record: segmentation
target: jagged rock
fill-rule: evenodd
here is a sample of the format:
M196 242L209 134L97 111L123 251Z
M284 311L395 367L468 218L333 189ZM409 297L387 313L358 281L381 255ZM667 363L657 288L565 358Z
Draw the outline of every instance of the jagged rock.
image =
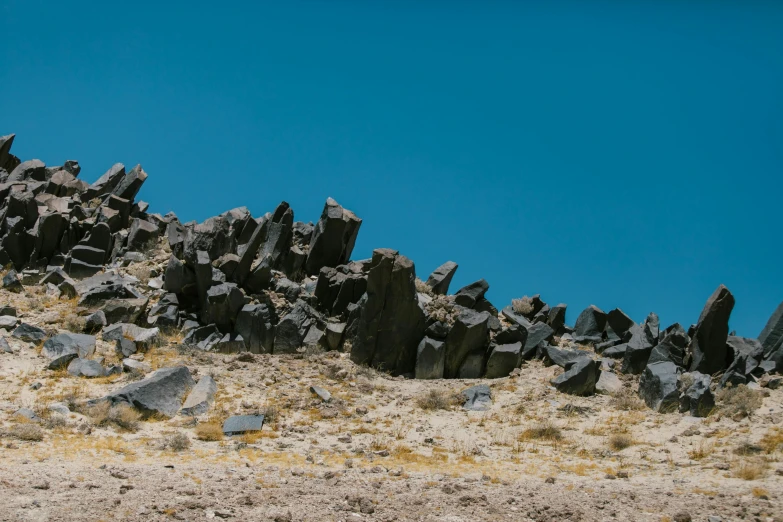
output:
M147 324L151 326L162 327L173 327L177 325L179 317L179 300L176 294L170 293L164 295L153 308L149 311L147 319Z
M183 255L185 259L194 266L197 264L197 252L202 251L206 252L208 260L217 259L229 252L231 247L230 234L230 225L227 219L222 216L216 216L206 220L202 223L185 228L183 244Z
M2 305L4 306L0 306L0 315L7 316L11 316L16 317L17 315L17 311L15 307L8 305Z
M448 289L451 281L459 265L451 261L448 261L437 268L431 273L426 282L427 285L431 288L433 293L437 295L444 295L448 294Z
M734 297L724 285L720 285L707 301L697 323L689 349L691 356L691 363L690 370L710 375L723 370L729 366L730 359L726 343L729 330L728 322L735 303Z
M573 333L574 338L578 343L580 338L601 338L603 332L608 318L604 312L594 305L591 305L578 316Z
M142 299L110 299L105 302L102 309L107 324L124 323L135 323L146 310L149 299L144 298Z
M386 249L378 249L373 252L372 259L368 265L368 274L366 300L361 307L351 352L351 359L358 364L365 364L388 371L396 375L415 372L417 347L422 337L425 328L424 315L418 303L415 285L415 268L412 261L392 250Z
M13 156L10 152L15 136L15 134L5 135L0 137L0 168L10 172L13 171L16 165L12 165L13 159L12 161Z
M657 314L652 311L646 318L644 323L647 327L650 332L656 344L660 336L660 322L659 318Z
M418 346L415 370L415 379L438 379L443 378L444 371L445 355L444 342L428 337L424 337Z
M25 342L36 343L44 341L47 336L45 331L37 327L22 322L12 333L12 337Z
M295 302L300 296L302 289L298 284L284 277L276 280L274 284L275 292L284 295L285 299L291 302Z
M203 326L197 326L189 330L188 331L183 340L183 344L191 346L196 346L202 349L204 349L213 343L222 338L222 336L217 328L214 324Z
M191 268L186 266L176 257L172 255L170 258L165 271L163 288L167 291L177 294L182 293L186 287L190 286L195 284L195 275Z
M102 337L104 341L115 341L122 338L128 339L136 344L137 349L143 351L160 344L160 330L156 328L147 329L133 324L123 323L118 323L107 327L103 330Z
M19 319L15 317L11 316L0 316L0 329L7 330L13 330L18 325Z
M225 334L216 342L212 344L209 348L211 350L222 353L238 353L247 351L243 337L238 334Z
M506 377L515 369L520 367L522 360L522 349L523 345L519 342L509 344L496 345L490 353L486 365L485 378L495 378Z
M327 323L325 332L328 348L332 350L337 350L342 347L343 335L346 325L346 323L333 323Z
M620 309L617 308L610 311L607 315L607 324L616 335L620 338L624 338L626 333L635 325L635 322Z
M621 391L623 386L622 383L615 373L601 368L600 375L596 383L595 388L596 393L612 395Z
M603 350L602 355L605 357L615 359L624 359L628 347L627 343L623 343Z
M553 330L555 335L560 335L564 332L566 317L567 305L562 303L551 308L548 312L546 322Z
M180 414L186 416L195 416L203 414L207 412L214 400L217 389L217 384L211 376L207 375L201 377L196 385L189 393L185 402L180 410Z
M307 274L312 275L318 274L322 267L334 267L346 263L350 258L362 221L352 212L342 207L332 198L328 198L325 205L321 216L313 231L305 267Z
M37 159L33 159L20 163L16 168L11 171L7 181L9 182L32 181L37 181L41 182L46 181L46 175L47 173L45 164Z
M526 327L527 335L523 350L522 357L526 360L532 358L536 353L537 347L553 338L554 331L547 323L534 323Z
M683 376L683 381L686 376L690 376L691 383L682 395L679 402L680 412L689 412L691 416L698 417L705 417L712 411L715 406L715 402L714 397L710 389L711 379L709 375L705 375L698 372L692 372Z
M202 314L206 323L213 323L223 332L228 332L233 331L235 322L237 315L244 305L244 296L241 290L233 283L224 283L210 287L207 291L207 296L204 310Z
M579 350L561 349L554 346L546 346L544 349L544 353L545 359L554 364L563 368L565 368L578 359L586 358L590 358L589 353L585 351Z
M724 387L728 384L735 386L742 384L747 384L751 378L751 374L756 371L763 358L764 350L763 346L758 340L733 336L727 336L727 346L732 357L732 363L723 375L719 384L720 389Z
M661 413L666 413L674 411L678 408L679 403L678 380L678 368L673 362L655 362L647 365L642 374L639 384L639 395L650 408Z
M758 338L764 349L764 353L763 357L765 361L770 361L774 363L775 367L774 371L783 373L783 302L781 302L771 316Z
M305 340L313 329L319 332L323 332L322 328L325 322L322 316L313 308L302 300L298 300L291 311L281 319L275 329L274 348L274 353L278 354L285 353L296 353L297 350L305 345Z
M73 376L80 377L80 376L89 378L102 377L106 375L106 370L99 361L80 358L75 358L70 363L67 368L68 373Z
M468 308L463 308L459 312L445 342L444 378L457 378L469 355L477 353L483 355L488 344L489 339L487 323L490 315L485 312L477 312Z
M124 402L145 413L150 414L158 413L170 417L175 416L181 407L182 401L186 394L195 384L187 367L180 366L157 370L142 381L132 383L106 396L103 400L107 400L114 404Z
M332 397L331 393L327 390L321 387L317 386L310 386L309 391L314 395L320 398L324 402L330 402Z
M590 395L594 394L600 371L595 361L588 357L580 357L565 364L565 372L553 379L551 383L558 391L573 395Z
M455 295L455 302L459 305L468 308L472 308L476 305L477 301L481 299L489 289L489 285L487 281L481 278L480 280L470 284L457 291Z
M148 364L142 361L138 361L130 358L122 359L122 368L124 372L133 372L148 373L152 371L152 367Z
M230 436L242 434L257 431L261 431L264 420L264 415L241 415L239 416L232 416L225 420L222 428L223 434Z
M654 346L657 342L657 337L653 337L651 330L645 323L641 325L633 325L629 331L631 338L628 343L624 354L623 365L623 373L630 374L640 374L646 366L651 353Z
M363 272L364 263L351 263L347 265L341 265L336 268L325 267L320 270L315 289L314 294L320 306L332 315L342 315L346 310L349 304L358 302L367 289L367 274Z
M95 352L96 344L96 339L93 335L69 333L63 333L54 336L44 342L41 353L49 362L47 367L53 370L65 367L75 358L86 358L91 356Z
M114 165L88 188L82 195L81 201L85 202L97 197L111 193L118 184L122 181L125 176L125 168L123 164L119 163Z
M128 241L128 248L134 250L144 250L154 245L158 237L159 231L157 226L147 221L136 218L131 222L127 243Z
M237 316L235 329L244 339L247 350L253 353L272 353L274 344L275 330L274 323L276 320L274 310L265 304L259 304L257 305L245 305L240 311Z
M293 239L293 211L286 202L282 202L276 209L270 220L267 220L266 227L266 238L262 245L259 253L261 257L267 257L269 265L272 269L278 270L282 270L286 260L286 257L291 248Z
M126 358L138 352L135 342L125 338L116 339L115 350L120 358Z
M7 341L4 337L0 337L0 352L5 353L14 353L13 349L10 346Z
M450 328L448 324L441 321L435 321L427 327L425 331L425 335L433 339L440 340L445 340L449 332Z
M463 405L463 409L471 411L486 411L490 409L492 403L490 387L484 384L480 384L463 390L461 393L465 399L465 403Z
M16 271L12 269L2 278L3 288L8 291L15 293L20 293L24 291L24 287L19 279Z
M528 333L527 329L517 324L514 324L509 327L502 329L494 338L495 343L500 344L506 344L521 343L524 348L525 345L528 338Z
M689 343L689 339L687 333L679 323L675 323L664 331L663 338L658 345L654 347L647 362L649 363L669 361L674 363L679 367L685 368L685 362L686 350Z

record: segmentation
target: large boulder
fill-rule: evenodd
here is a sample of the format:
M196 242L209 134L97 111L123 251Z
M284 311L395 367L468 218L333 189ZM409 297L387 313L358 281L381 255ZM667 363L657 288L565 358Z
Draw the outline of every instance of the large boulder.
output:
M490 353L486 364L485 375L486 378L497 378L506 377L515 369L520 367L522 360L522 343L516 342L517 343L498 345L494 346Z
M320 271L315 287L314 294L321 308L327 311L335 317L345 313L349 304L358 302L367 289L367 275L364 271L365 264L355 262L333 268L324 266Z
M427 285L431 288L433 293L437 295L446 295L451 281L458 267L457 263L450 261L448 261L437 268L431 273L426 282Z
M483 298L489 288L488 281L481 279L458 290L455 295L455 302L459 305L468 308L473 308L479 300Z
M292 310L280 320L274 331L274 354L296 353L298 349L310 345L318 345L324 333L324 318L312 307L301 299L295 303Z
M214 323L222 332L229 332L233 331L234 326L237 315L244 304L244 295L235 283L223 283L218 285L212 286L207 290L205 307L202 311L202 315L205 323Z
M444 378L458 378L461 370L471 355L478 355L483 358L489 342L488 322L490 317L487 312L478 312L468 308L462 308L457 315L454 323L446 339L445 346L445 353Z
M592 359L588 357L580 357L567 363L565 367L565 372L553 379L551 383L558 391L573 395L591 395L595 393L596 387L600 372L598 364Z
M103 400L107 400L114 404L125 402L146 414L160 414L170 417L175 416L182 406L183 399L193 386L194 382L189 370L185 365L157 370L142 381L132 383L106 396Z
M263 304L252 304L244 305L242 309L238 313L235 324L235 331L243 337L247 350L255 354L266 353L272 353L274 345L275 331L274 324L277 320L274 308L269 305Z
M617 308L610 311L607 315L607 324L616 335L620 338L624 338L626 333L635 325L635 322L620 309Z
M198 382L189 393L179 413L185 416L196 416L206 413L213 402L217 389L217 384L211 376L205 375L200 378Z
M705 417L712 411L715 406L715 400L710 388L711 381L711 377L697 372L692 372L681 376L684 382L689 375L690 384L680 397L680 412L689 412L690 415L696 417Z
M658 345L654 347L649 356L648 363L661 362L669 361L674 363L679 367L685 368L685 360L687 347L689 343L689 338L686 331L678 322L664 330L663 338Z
M721 388L729 384L733 386L737 386L741 384L747 384L751 378L751 374L757 371L764 355L764 349L762 344L755 339L746 338L734 336L728 336L727 341L727 346L732 357L732 362L726 371L723 375L719 384Z
M12 337L25 342L36 343L42 342L47 336L46 332L40 328L22 322L12 333Z
M66 367L73 359L90 357L94 353L96 346L96 338L92 335L69 333L62 333L49 338L44 344L41 353L49 362L48 369L58 369Z
M358 364L366 364L396 374L413 373L415 369L417 349L425 328L424 314L419 305L415 284L415 266L411 260L395 251L388 249L376 249L369 264L366 296L366 300L362 306L351 351L351 359Z
M84 203L96 197L99 197L112 192L117 185L122 181L125 176L125 168L123 164L119 163L114 165L97 180L82 194L81 199Z
M415 370L415 379L438 379L443 378L445 359L445 342L428 337L424 337L418 346Z
M564 333L566 317L567 305L562 303L552 307L551 307L547 315L546 321L547 325L553 329L554 335L560 336Z
M707 301L697 323L695 331L690 344L691 362L690 370L710 375L726 369L731 361L729 352L726 343L729 331L729 319L735 303L734 297L724 285L720 285Z
M107 374L106 368L102 365L100 361L80 358L74 358L67 367L67 372L71 375L77 377L84 377L91 378L102 377Z
M665 413L676 411L679 405L678 378L679 369L673 362L655 362L647 365L642 374L639 384L639 395L650 408L661 413Z
M783 303L782 301L771 316L758 338L764 349L763 360L772 361L775 365L775 371L783 374Z
M657 336L654 336L649 326L645 323L640 325L633 325L629 331L631 338L627 344L627 347L624 355L622 372L628 374L640 374L646 366L651 353L657 341Z
M306 272L310 275L318 274L322 266L333 267L346 263L350 258L362 221L352 212L342 207L332 198L328 198L320 218L314 229L305 266Z
M607 322L607 316L604 312L594 305L590 305L589 307L582 311L578 317L574 328L573 335L575 340L582 338L599 338L601 337Z

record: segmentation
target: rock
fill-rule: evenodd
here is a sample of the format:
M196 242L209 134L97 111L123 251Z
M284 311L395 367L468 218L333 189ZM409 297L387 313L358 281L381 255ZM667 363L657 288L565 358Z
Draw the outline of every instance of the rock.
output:
M157 241L159 232L158 227L152 223L141 219L136 218L131 222L127 243L129 249L136 250L146 250L154 246Z
M317 386L310 386L309 390L313 394L320 398L324 402L330 402L331 398L331 393L327 390L321 387Z
M0 316L0 329L7 330L13 330L17 325L19 321L16 317L10 316Z
M679 404L678 379L678 368L673 362L655 362L647 365L642 374L639 385L639 395L650 408L661 413L668 413L676 410Z
M314 294L320 305L332 315L337 316L344 314L349 304L358 302L367 289L367 275L364 271L366 263L360 262L355 262L333 268L327 267L322 268L319 274L314 291Z
M607 324L618 337L622 339L625 335L636 323L620 309L617 308L610 311L607 315Z
M126 358L122 360L122 367L123 371L127 372L136 371L142 373L148 373L152 371L152 366L142 361L138 361L134 359Z
M46 167L44 163L37 159L33 159L21 163L14 169L10 173L8 177L8 181L20 182L23 181L37 181L41 182L46 181Z
M473 308L480 299L484 297L489 288L488 282L481 278L480 280L470 284L457 291L455 295L455 302L459 305L468 308Z
M0 316L10 316L15 317L17 316L17 312L15 307L7 305L3 305L5 306L0 306Z
M300 348L305 346L305 342L312 329L323 332L322 328L325 322L322 316L312 307L303 301L298 300L291 311L281 319L275 329L274 348L274 353L295 353Z
M486 363L485 378L495 378L506 377L515 369L521 366L522 358L522 343L518 343L498 345L493 348Z
M325 332L328 348L332 350L339 350L342 346L343 334L347 323L331 323L327 323Z
M574 327L573 335L576 340L582 337L601 337L607 322L607 316L604 312L594 305L589 305L579 316Z
M433 293L437 295L444 295L448 294L448 289L451 281L459 265L451 261L448 261L434 270L427 279L426 284L431 288Z
M5 338L1 337L0 338L0 352L4 353L8 353L11 354L15 352L13 350L10 346Z
M368 278L364 304L360 307L355 333L352 337L351 360L358 364L364 364L387 371L395 375L415 372L417 349L425 328L424 314L419 305L415 285L415 268L412 261L392 250L386 249L376 249L368 266ZM351 322L349 317L347 329L351 331Z
M195 284L195 275L192 269L184 264L176 257L172 255L170 258L165 271L163 289L176 294L182 293L188 287Z
M43 345L41 354L49 361L48 368L53 370L65 367L74 359L79 358L87 358L94 354L96 346L96 338L92 335L69 333L63 333L54 336L47 340Z
M143 298L139 299L110 299L106 301L102 308L105 320L107 324L124 323L136 323L142 314L146 311L148 303L148 298Z
M14 134L4 136L0 136L0 168L10 172L14 170L17 166L13 161L14 156L10 152L15 136Z
M691 416L698 417L705 417L712 411L715 406L715 402L714 397L710 389L711 379L709 375L705 375L698 372L692 372L681 377L684 382L687 376L690 376L690 385L680 397L680 412L689 412Z
M217 384L211 376L207 375L201 377L196 385L190 392L180 411L180 415L191 416L196 416L206 413L213 402L217 389Z
M724 374L718 386L722 388L728 384L735 386L742 384L747 384L752 374L756 372L763 357L764 349L760 342L754 339L732 336L728 336L726 342L729 352L732 357L732 362Z
M243 337L240 335L235 333L233 334L225 334L216 342L212 344L209 348L211 350L222 353L238 353L246 351L246 346Z
M247 350L252 353L272 353L274 344L275 330L273 324L276 320L274 309L266 304L260 304L256 305L244 305L238 314L235 323L235 331L243 337Z
M104 329L102 335L103 340L108 341L117 341L118 339L125 338L135 343L137 348L143 351L160 343L160 331L158 328L146 329L133 324L123 323L117 323Z
M61 402L56 402L48 404L48 410L52 412L60 415L67 416L70 414L70 410L66 404Z
M566 371L551 381L551 383L558 391L574 395L594 395L600 371L595 361L588 357L581 357L569 362L565 366Z
M147 318L147 325L155 327L176 327L179 321L179 300L176 294L170 293L164 295L158 302L149 312Z
M38 343L42 342L47 336L45 331L37 327L22 322L12 333L12 337L25 342Z
M445 359L445 343L441 341L425 336L419 344L417 351L417 355L415 371L415 379L438 379L443 378Z
M236 318L239 312L244 305L244 295L235 283L222 283L211 287L207 290L206 297L206 306L202 313L203 319L205 323L213 323L223 332L229 332L233 331Z
M619 345L614 346L603 351L602 354L605 357L615 359L624 359L626 351L628 347L627 342Z
M689 513L684 512L680 512L676 514L675 514L673 518L673 522L692 522L692 518Z
M565 326L567 305L562 303L551 308L548 312L546 322L553 330L555 335L561 336L564 332Z
M120 358L126 358L138 352L135 342L125 338L121 338L116 340L115 350Z
M112 191L112 194L118 197L132 202L148 176L146 172L142 169L141 165L136 165L133 169L124 176Z
M466 389L461 392L466 401L463 405L463 409L471 411L486 411L490 409L492 404L490 387L484 384L480 384Z
M523 349L522 358L526 360L532 358L536 353L538 347L552 339L554 332L553 328L544 323L535 323L526 327L527 335Z
M632 326L628 333L630 333L632 338L628 341L623 360L623 373L630 374L640 374L646 366L651 353L655 344L657 344L657 337L653 337L651 330L646 324Z
M117 185L122 181L125 175L125 168L123 164L118 163L114 165L88 188L82 195L81 200L86 202L92 199L112 192Z
M333 198L328 198L321 216L313 231L305 267L307 274L312 275L318 274L322 267L334 267L346 263L350 258L362 221L352 212L343 208Z
M686 350L689 343L689 339L687 333L679 323L675 323L664 331L663 338L659 344L653 348L647 363L670 361L681 367L685 368L685 360Z
M612 395L621 391L623 386L622 383L615 373L602 369L602 370L595 386L595 392L603 394Z
M445 342L444 378L457 378L462 367L471 354L480 354L482 358L489 341L488 327L487 323L490 315L485 312L478 312L464 307L457 315Z
M758 340L764 348L763 357L764 361L772 361L775 365L775 371L783 374L783 302L781 302L771 316L758 338Z
M71 375L78 377L81 376L89 378L102 377L106 375L106 370L99 361L80 358L74 358L67 367L67 372Z
M128 403L142 412L150 414L159 413L168 417L174 417L181 408L183 397L192 388L194 383L189 370L186 366L159 369L141 381L135 382L107 395L104 399L114 404L122 402Z
M2 279L3 288L8 291L15 293L20 293L24 291L24 287L19 279L16 271L12 269L5 275Z
M720 285L708 300L700 316L689 348L691 355L691 361L690 370L710 375L726 369L730 365L729 355L726 343L729 331L728 322L735 303L734 297L725 286Z
M230 436L251 432L261 431L264 420L264 415L242 415L238 416L232 416L225 420L222 429L224 434Z
M560 367L565 368L578 359L587 358L591 358L588 352L580 350L563 349L552 346L546 346L543 351L545 359Z
M33 421L37 421L40 419L37 415L32 409L23 407L19 409L14 412L13 417L18 417L26 419Z

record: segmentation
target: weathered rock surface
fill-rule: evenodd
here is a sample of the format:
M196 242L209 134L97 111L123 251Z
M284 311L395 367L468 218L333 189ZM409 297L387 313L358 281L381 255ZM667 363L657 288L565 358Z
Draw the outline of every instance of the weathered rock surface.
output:
M679 404L678 377L678 368L673 362L657 362L648 365L642 374L639 385L639 395L650 408L656 411L663 413L674 411L678 408Z
M189 393L180 411L180 415L191 416L195 416L203 414L207 412L214 400L215 395L217 391L217 384L211 376L207 375L200 378L198 382Z
M180 366L157 370L142 381L132 383L106 396L103 400L107 400L114 404L124 402L143 412L150 414L158 413L170 417L175 416L180 409L185 396L195 383L187 367Z
M729 319L735 303L734 297L725 286L720 285L710 297L706 303L697 323L696 328L689 347L691 358L690 370L710 375L726 369L731 362L726 343L729 331Z

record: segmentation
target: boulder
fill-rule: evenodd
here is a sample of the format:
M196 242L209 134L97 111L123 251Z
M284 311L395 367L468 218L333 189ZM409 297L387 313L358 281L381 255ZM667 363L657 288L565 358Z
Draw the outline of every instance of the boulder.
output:
M125 168L123 164L119 163L114 165L89 187L81 196L81 201L86 202L92 199L112 192L117 185L122 181L125 176Z
M596 393L612 395L621 391L623 386L622 383L614 372L602 370L595 386Z
M189 393L179 413L185 416L196 416L206 413L209 409L214 400L217 389L217 384L211 376L205 375L200 378L198 382Z
M607 320L607 315L595 305L591 305L580 313L575 325L573 335L575 340L578 340L580 337L585 338L589 337L594 338L601 338L603 332L605 328Z
M464 287L457 291L455 295L455 303L466 308L473 308L476 304L485 294L489 288L488 281L481 279Z
M243 337L238 334L235 333L231 334L225 334L217 341L210 346L209 349L221 353L238 353L247 351Z
M124 372L129 372L148 373L152 371L152 367L148 364L142 361L138 361L130 358L122 359L122 368Z
M627 343L622 343L609 348L602 351L602 356L613 359L625 359L625 352L627 351L628 345Z
M419 344L417 350L417 356L415 370L415 379L439 379L443 378L444 371L445 355L444 342L425 336Z
M553 346L546 346L543 351L545 360L563 368L565 368L578 359L586 358L590 358L589 352L579 350L563 349Z
M362 221L352 212L342 207L332 198L328 198L325 205L321 216L313 231L305 267L307 274L312 275L318 274L322 267L334 267L346 263L350 258Z
M75 358L70 363L67 368L68 373L73 376L80 377L80 376L89 378L102 377L106 375L106 370L99 361L80 358Z
M520 367L522 360L522 343L516 342L517 343L497 345L491 350L486 365L485 378L495 378L506 377L515 369Z
M238 416L232 416L225 420L222 429L224 434L230 436L242 434L250 432L261 431L264 421L264 415L240 415Z
M47 336L45 331L40 328L22 322L12 333L12 337L25 342L35 343L39 343L45 340Z
M225 217L217 216L208 219L201 223L184 228L183 251L184 259L194 267L197 263L197 253L200 251L206 252L207 261L219 258L230 251L231 246L229 221Z
M194 271L173 255L170 258L165 270L163 290L177 294L181 294L188 286L194 285L196 281Z
M623 360L623 373L628 374L640 374L646 366L654 345L657 344L657 337L653 337L650 328L645 324L640 325L633 325L629 331L632 338L628 341Z
M679 405L678 378L679 369L673 362L655 362L647 365L642 374L639 384L639 395L650 408L661 413L675 412Z
M129 250L145 250L155 245L157 241L159 232L158 227L152 223L141 219L136 218L131 223L127 242Z
M107 327L103 330L102 339L106 341L116 341L122 338L129 340L135 343L138 350L145 351L151 347L157 346L160 342L160 330L156 328L147 329L133 324L123 323L118 323Z
M569 394L582 396L594 394L599 376L600 372L598 365L594 360L588 357L580 357L575 360L568 362L565 367L565 372L553 379L550 383L560 392Z
M431 288L433 293L437 295L444 295L448 294L448 289L451 281L459 265L451 261L448 261L437 268L431 273L426 282L427 285Z
M243 337L247 350L252 353L272 353L274 344L276 315L273 307L266 304L259 304L255 305L244 305L242 309L238 313L235 324L235 331Z
M44 163L37 159L25 161L16 166L10 173L7 182L36 181L41 182L46 181L47 170Z
M553 330L555 335L561 336L564 332L565 326L567 305L562 303L550 308L549 313L548 311L546 322Z
M607 324L611 329L619 338L623 338L628 331L635 325L635 322L620 309L617 308L610 311L607 315Z
M675 323L664 331L663 338L658 345L653 348L647 363L662 362L668 361L674 363L679 367L685 368L685 359L687 347L689 343L689 339L687 333L679 323Z
M480 384L466 389L461 392L462 396L466 399L463 405L463 409L471 411L486 411L490 409L492 403L490 387L484 384Z
M686 377L690 376L690 384L684 392L680 396L679 407L681 412L689 412L690 415L696 417L705 417L712 411L715 406L715 402L714 397L710 389L711 377L697 372L682 375L682 380L686 382Z
M445 342L444 378L457 378L462 367L469 355L477 353L483 355L489 342L488 323L489 315L485 312L477 312L468 308L462 308L457 315Z
M80 358L85 359L91 356L95 352L96 344L96 338L92 335L69 333L62 333L49 338L44 344L41 353L49 362L48 369L58 369L66 367L73 359Z
M212 286L207 290L206 297L206 306L202 313L203 322L208 323L213 323L223 332L229 332L233 331L236 318L239 312L244 305L244 293L233 283L222 283L218 285Z
M142 169L141 165L136 165L133 169L124 176L112 192L112 194L118 197L129 201L133 201L138 192L149 175Z
M337 323L331 322L327 323L325 332L328 348L332 350L337 350L341 349L342 345L344 330L345 332L346 323Z
M175 416L181 407L183 399L195 383L187 367L180 366L157 370L142 381L132 383L106 396L103 400L107 400L114 404L124 402L146 414L153 414L157 413L170 417Z
M766 361L772 361L775 366L775 371L783 374L783 302L781 302L771 316L759 336L758 339L764 349L763 359Z
M732 358L732 362L722 377L718 387L722 388L729 384L736 386L747 383L752 380L751 376L758 368L763 359L764 349L762 344L755 339L745 338L734 336L727 336L727 346L730 352Z
M13 156L10 152L15 136L14 134L4 136L0 136L0 168L10 172L17 166L13 164Z
M710 375L726 369L731 362L726 342L729 330L728 322L735 303L734 297L724 285L720 285L707 301L697 323L696 328L689 347L691 358L690 370Z
M376 249L368 266L367 288L356 326L356 333L352 340L351 359L358 364L366 364L395 374L414 373L416 362L417 349L425 328L424 314L419 305L415 285L415 267L411 260L395 251L387 249Z
M17 274L16 270L11 269L2 279L3 288L8 291L15 293L20 293L24 291L24 288Z
M19 319L13 316L8 316L2 315L4 316L0 316L0 329L7 330L11 330L15 329L19 321Z
M358 302L367 289L367 275L364 271L365 263L351 263L334 268L328 267L321 268L314 291L314 295L318 301L318 305L335 317L344 314L349 304Z
M125 323L135 323L146 310L148 301L145 297L138 299L112 299L106 300L102 308L106 322L106 324Z
M526 360L532 358L536 353L538 347L551 340L554 334L554 329L545 323L533 323L526 328L527 332L527 335L524 346L522 356Z
M322 316L313 308L304 301L300 300L295 303L293 308L287 315L283 317L275 328L274 349L274 354L291 353L296 353L299 348L305 346L305 340L312 329L322 333L325 322Z

